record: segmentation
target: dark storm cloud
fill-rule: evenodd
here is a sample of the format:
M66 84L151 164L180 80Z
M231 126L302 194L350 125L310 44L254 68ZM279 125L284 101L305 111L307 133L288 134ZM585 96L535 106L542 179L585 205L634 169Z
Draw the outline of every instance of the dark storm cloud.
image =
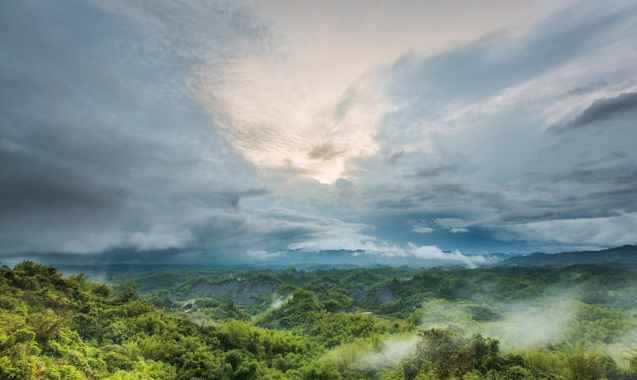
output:
M595 126L598 128L604 128L608 126L604 123L622 118L627 121L632 122L637 119L637 92L627 92L611 98L602 98L595 101L571 121L564 124L551 126L547 132L552 133L561 133L576 130L585 127Z
M193 5L208 17L190 14L198 30L184 28L175 3L158 1L140 14L135 3L108 3L115 8L106 10L88 2L2 2L0 29L0 182L0 254L17 259L28 253L30 257L70 263L169 262L174 260L215 262L242 258L246 250L277 249L328 235L356 237L362 226L288 211L260 211L244 206L244 202L258 202L271 193L257 178L256 169L237 153L221 136L185 82L185 72L201 59L195 45L203 42L218 44L217 57L220 61L236 54L229 46L241 45L246 37L260 39L249 14L214 3ZM176 15L165 23L157 21L166 14Z
M262 185L252 180L254 169L229 147L189 93L183 81L183 71L191 58L174 54L171 40L155 37L166 31L134 23L116 12L107 12L90 2L78 1L49 2L7 1L0 5L0 184L0 252L57 252L92 253L122 249L126 252L145 250L169 254L178 248L185 249L200 239L197 235L202 226L213 226L204 230L208 240L222 242L227 229L220 226L241 224L247 217L240 205L242 199L267 195ZM221 16L214 26L228 31L220 37L242 36L247 26L240 22L240 11L229 14L221 10L212 14ZM155 9L164 9L156 2Z
M14 214L34 212L47 209L68 210L85 208L107 212L118 208L124 195L121 190L108 184L97 186L91 183L91 178L87 178L83 173L74 173L45 160L30 156L23 152L14 152L0 146L0 160L2 167L0 171L0 181L3 185L0 189L0 209L4 213L16 213ZM59 173L68 173L62 177Z

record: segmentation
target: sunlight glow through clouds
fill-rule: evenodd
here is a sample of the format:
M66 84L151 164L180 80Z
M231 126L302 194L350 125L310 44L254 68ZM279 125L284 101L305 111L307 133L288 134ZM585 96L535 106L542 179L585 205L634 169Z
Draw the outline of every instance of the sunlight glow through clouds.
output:
M362 83L349 89L304 83L305 78L289 78L289 71L273 66L270 71L255 67L230 76L227 82L213 89L207 96L213 106L219 110L217 122L221 125L232 143L258 167L299 169L301 175L313 178L324 184L332 184L343 176L348 160L353 157L364 157L374 154L378 149L375 137L379 119L388 108L374 83Z
M231 60L220 70L214 65L197 69L192 83L207 109L235 147L260 168L282 170L314 179L323 184L333 184L340 178L347 178L353 158L369 157L380 151L376 137L383 115L397 107L385 98L379 70L405 54L416 53L423 54L436 52L501 27L528 22L539 16L544 10L517 2L492 1L498 6L488 7L462 3L464 7L475 8L472 12L456 14L458 27L449 29L445 16L453 12L458 3L440 4L435 8L420 2L393 3L384 1L349 3L337 8L320 3L290 2L254 3L247 0L248 8L256 8L266 21L269 47ZM507 11L508 18L500 17L503 10Z
M70 0L66 1L8 0L0 12L0 59L0 110L9 128L0 139L0 231L0 253L129 254L148 252L167 258L213 262L241 257L248 261L293 259L325 251L345 251L378 259L413 259L479 264L464 257L490 252L533 252L544 246L553 251L634 243L637 186L634 119L637 109L636 35L637 7L634 1L514 0L403 0L300 1L296 0Z

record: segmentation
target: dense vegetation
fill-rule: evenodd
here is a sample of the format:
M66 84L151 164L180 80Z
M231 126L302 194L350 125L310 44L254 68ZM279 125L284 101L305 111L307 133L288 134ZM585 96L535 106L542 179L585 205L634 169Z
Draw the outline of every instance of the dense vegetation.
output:
M216 269L143 273L119 272L107 274L112 286L94 282L82 274L63 276L53 268L26 261L12 268L0 268L0 379L602 379L637 379L637 278L632 270L599 266L543 267L512 267L432 269L418 272L404 268L297 271L232 271Z

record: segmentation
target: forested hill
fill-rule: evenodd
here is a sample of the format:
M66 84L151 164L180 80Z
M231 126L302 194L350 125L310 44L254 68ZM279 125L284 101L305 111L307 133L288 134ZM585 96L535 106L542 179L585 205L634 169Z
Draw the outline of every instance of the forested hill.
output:
M340 380L503 379L628 380L637 378L637 279L630 269L578 265L565 268L508 267L436 269L417 272L388 268L299 272L292 269L271 273L228 274L230 279L219 278L219 273L192 273L190 280L180 273L143 274L133 282L114 283L112 287L89 280L83 273L66 277L52 267L25 261L13 267L0 267L0 380L60 379L154 380L258 380ZM146 292L138 294L137 285L144 284ZM254 293L249 303L245 291ZM366 296L355 299L361 290Z
M155 308L151 303L132 299L135 295L130 288L123 287L112 293L108 286L89 281L83 274L64 278L54 268L24 261L13 269L6 267L0 268L0 379L23 380L41 379L78 380L94 379L127 380L179 379L184 380L209 379L336 379L340 377L335 369L316 361L324 352L323 346L306 337L287 332L262 329L245 322L230 320L219 323L196 324L188 320L171 316Z
M620 247L596 251L569 252L552 254L542 253L536 253L524 256L518 256L509 258L502 261L499 265L539 266L555 265L556 266L563 266L579 264L590 264L620 266L632 266L637 267L637 246L629 245L625 245Z

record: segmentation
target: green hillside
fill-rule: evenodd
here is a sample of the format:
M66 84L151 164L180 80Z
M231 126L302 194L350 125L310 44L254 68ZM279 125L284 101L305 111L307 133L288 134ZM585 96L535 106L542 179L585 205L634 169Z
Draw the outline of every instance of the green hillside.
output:
M637 314L635 273L626 269L590 266L559 268L526 268L439 269L418 272L389 268L297 272L293 270L232 274L232 278L208 274L171 276L169 272L128 276L129 281L109 286L91 281L83 274L65 277L51 267L25 261L13 268L0 268L0 379L439 379L637 379ZM245 289L273 289L273 294L259 294L248 303L239 305L233 299L246 300ZM193 289L200 291L198 298L183 300ZM201 285L205 277L209 286ZM136 292L143 285L145 292Z

